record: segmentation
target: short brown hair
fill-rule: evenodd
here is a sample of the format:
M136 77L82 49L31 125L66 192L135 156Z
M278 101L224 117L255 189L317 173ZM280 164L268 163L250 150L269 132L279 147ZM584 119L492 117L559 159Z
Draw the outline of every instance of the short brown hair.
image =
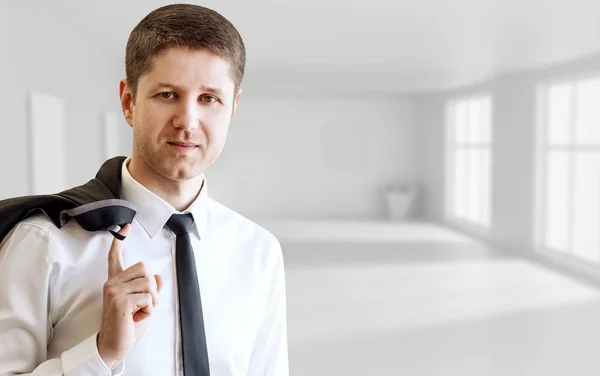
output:
M215 11L201 6L188 4L174 4L161 7L149 13L132 31L127 42L125 63L127 80L135 97L140 76L151 68L151 62L153 57L171 47L181 47L196 50L204 50L214 53L229 63L231 75L235 85L235 93L237 93L244 75L246 58L246 53L243 41L237 29L224 17Z

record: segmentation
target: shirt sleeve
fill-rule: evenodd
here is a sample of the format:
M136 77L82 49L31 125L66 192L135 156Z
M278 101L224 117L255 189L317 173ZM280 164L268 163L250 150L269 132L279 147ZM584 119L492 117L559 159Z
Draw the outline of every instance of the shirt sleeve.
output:
M286 295L283 256L280 243L276 239L271 249L274 261L267 269L267 275L271 276L267 281L267 298L264 312L252 353L248 375L255 376L289 376L287 330Z
M16 226L0 245L0 375L71 376L121 375L124 367L123 362L112 371L105 365L98 353L95 335L66 351L57 359L47 359L47 346L52 334L52 322L49 312L58 274L60 270L60 253L50 235L40 226L31 222L22 222Z

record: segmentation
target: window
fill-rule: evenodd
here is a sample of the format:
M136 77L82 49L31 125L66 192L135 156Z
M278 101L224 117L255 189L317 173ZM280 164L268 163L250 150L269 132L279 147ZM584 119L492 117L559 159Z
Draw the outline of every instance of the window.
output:
M486 228L490 227L490 175L492 134L491 129L491 100L489 96L481 96L472 98L450 101L446 107L447 127L447 170L446 214L449 219L455 219Z
M537 188L538 199L536 244L543 248L595 263L600 261L600 78L557 84L543 87L540 92L540 125L538 133L538 167Z

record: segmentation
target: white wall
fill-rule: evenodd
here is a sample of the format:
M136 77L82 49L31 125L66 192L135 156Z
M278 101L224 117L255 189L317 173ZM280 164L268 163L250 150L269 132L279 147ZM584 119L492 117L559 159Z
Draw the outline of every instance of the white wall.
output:
M445 146L444 97L431 95L420 99L416 103L416 113L415 152L416 180L422 190L417 205L417 216L424 219L440 221L444 216L445 174Z
M67 181L70 186L83 183L92 178L103 160L101 124L103 111L109 110L118 111L118 67L112 68L102 52L80 31L70 26L51 8L43 2L23 1L0 1L0 80L2 87L0 94L0 170L2 174L0 186L0 198L29 194L29 163L27 135L27 121L28 92L35 90L64 98L66 104L66 131Z
M492 196L492 222L490 232L483 235L495 241L521 248L531 249L533 240L535 173L536 92L538 84L557 80L583 77L594 74L600 74L600 56L572 62L535 71L521 72L502 76L474 86L449 92L421 96L418 101L418 122L416 163L417 169L417 178L425 187L426 196L420 207L420 217L435 221L443 221L444 212L445 176L445 143L444 104L447 99L475 93L488 93L492 95L493 107Z
M238 114L232 122L226 147L220 159L207 173L210 195L245 215L259 218L376 218L386 214L381 191L385 185L414 177L414 104L411 100L378 98L370 96L349 98L287 97L253 97L247 94L242 96Z

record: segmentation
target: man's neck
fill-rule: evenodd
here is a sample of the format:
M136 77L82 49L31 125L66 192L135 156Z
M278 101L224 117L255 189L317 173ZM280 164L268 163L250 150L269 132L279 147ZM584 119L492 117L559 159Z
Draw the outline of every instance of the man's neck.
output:
M126 167L133 179L174 207L178 211L182 212L192 204L198 196L203 185L203 174L197 177L186 181L174 181L166 178L156 173L153 169L146 165L143 160L137 161L132 157Z

